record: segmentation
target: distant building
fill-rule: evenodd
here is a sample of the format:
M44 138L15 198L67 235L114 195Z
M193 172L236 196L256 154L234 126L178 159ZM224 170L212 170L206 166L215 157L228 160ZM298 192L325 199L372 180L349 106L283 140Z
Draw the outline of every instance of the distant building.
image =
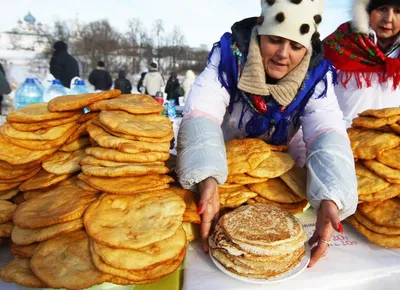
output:
M44 27L40 22L36 24L36 18L29 12L23 19L24 21L19 20L15 28L10 31L2 32L0 34L0 49L13 50L26 50L39 52L43 52L47 45L48 41L45 35Z

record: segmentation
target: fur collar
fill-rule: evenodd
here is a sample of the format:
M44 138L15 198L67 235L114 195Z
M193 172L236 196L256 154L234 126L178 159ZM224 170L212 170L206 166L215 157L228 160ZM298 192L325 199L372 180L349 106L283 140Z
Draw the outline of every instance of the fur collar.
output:
M352 20L351 24L353 32L359 33L368 34L370 25L369 26L370 20L370 16L368 12L368 8L370 1L371 0L353 0L352 9Z

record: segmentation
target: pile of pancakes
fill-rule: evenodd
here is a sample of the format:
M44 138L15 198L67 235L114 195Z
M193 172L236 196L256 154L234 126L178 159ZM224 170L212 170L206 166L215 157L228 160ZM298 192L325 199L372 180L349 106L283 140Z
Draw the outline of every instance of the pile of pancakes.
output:
M16 149L16 145L5 143L17 150L26 150L24 157L29 163L16 164L21 168L34 168L35 174L23 180L17 175L15 185L0 192L0 236L11 237L12 243L11 251L17 257L0 270L0 276L3 281L16 283L26 287L40 288L45 287L75 289L80 289L107 282L122 285L144 284L156 281L176 270L180 265L185 255L187 241L195 239L197 234L194 225L201 223L192 193L180 188L167 188L174 179L162 174L169 172L162 162L153 158L168 158L169 154L164 148L169 147L169 135L162 144L149 137L146 141L100 136L88 128L94 123L100 124L101 110L81 115L84 107L91 107L106 100L121 98L123 104L129 101L127 107L143 112L160 105L155 101L151 104L147 95L121 95L119 90L106 92L54 98L44 109L42 103L13 112L10 119L15 123L13 115L30 115L34 120L49 115L54 116L68 112L80 113L75 120L74 131L70 131L63 142L54 147L47 155L32 149ZM121 156L113 153L93 156L86 153L95 148L100 148L99 143L107 149L136 152L140 154L123 153L128 159L137 158L137 162L114 160ZM107 172L103 186L107 189L113 186L120 189L117 195L113 190L107 191L89 184L92 176L81 172L83 166L96 178L96 172ZM8 176L12 173L27 174L18 172L10 162L14 160L0 155L0 176ZM28 137L53 136L52 126L34 131L24 131ZM143 123L129 124L139 131L151 131L152 122L146 119L151 125ZM141 115L157 120L169 129L170 124L157 118L155 113ZM108 226L97 227L100 218L114 221ZM161 184L149 182L148 176L169 181ZM115 240L109 241L109 237L125 241L120 247L114 247ZM136 183L136 187L128 188L125 183ZM108 237L107 232L114 226L114 233ZM123 178L114 185L111 180ZM122 106L119 101L111 106ZM86 176L85 182L77 177ZM91 162L97 162L96 165L87 166ZM11 198L13 202L5 200Z
M181 197L172 189L166 189L132 195L116 195L104 194L87 209L84 218L85 227L90 238L90 250L93 262L101 272L129 280L134 284L152 283L173 272L179 267L183 260L186 252L186 235L182 225L183 216L186 206Z
M228 213L222 216L209 239L210 250L213 257L230 272L245 277L255 279L271 279L281 275L289 271L299 264L305 255L305 249L306 235L300 222L290 214L274 205L257 203L257 204L243 206Z
M259 139L245 138L243 139L235 139L226 143L226 147L228 170L228 178L226 183L219 188L220 202L222 208L236 208L245 203L251 204L258 203L271 204L286 210L293 214L302 213L307 204L305 187L306 181L306 170L295 166L295 162L291 155L282 151L287 150L286 146L276 146L270 145Z
M400 235L398 222L400 209L399 205L400 201L400 137L396 135L400 134L400 108L387 108L376 110L368 110L360 114L361 115L353 120L352 128L348 128L348 132L356 164L356 171L358 183L358 188L359 204L356 214L348 219L350 223L370 241L378 245L386 247L400 247Z
M175 181L166 174L170 171L165 165L165 161L169 159L170 142L174 137L171 123L168 118L159 114L164 108L150 96L144 95L123 95L110 100L104 100L93 104L88 107L93 113L98 111L98 116L92 120L87 129L93 145L85 150L87 156L80 161L82 172L78 178L100 191L113 194L124 195L168 188L170 183Z
M11 233L14 227L14 225L12 221L13 213L16 207L17 206L13 203L9 201L0 199L0 246L5 240L5 239L11 236Z

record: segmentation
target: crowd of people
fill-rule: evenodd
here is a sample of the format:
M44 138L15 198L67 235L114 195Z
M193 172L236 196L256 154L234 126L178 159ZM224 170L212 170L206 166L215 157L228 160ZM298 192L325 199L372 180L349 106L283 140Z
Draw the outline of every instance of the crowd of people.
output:
M174 100L176 105L180 104L178 98L182 97L186 98L195 79L194 71L188 70L181 85L178 79L178 75L175 71L170 73L170 77L166 83L163 76L159 71L157 63L151 62L148 68L148 72L143 72L140 79L137 84L137 92L147 94L155 97L158 92L164 92L167 96L167 100ZM68 53L68 48L66 43L62 41L57 41L53 47L53 54L50 63L50 72L55 78L60 80L64 87L69 88L71 80L75 77L80 75L79 64L75 58ZM127 79L125 70L118 71L118 78L113 82L111 74L106 68L104 61L98 61L97 66L90 74L88 78L89 83L93 86L96 91L101 91L110 90L114 86L115 89L120 89L123 94L130 94L132 91L132 85L131 81Z

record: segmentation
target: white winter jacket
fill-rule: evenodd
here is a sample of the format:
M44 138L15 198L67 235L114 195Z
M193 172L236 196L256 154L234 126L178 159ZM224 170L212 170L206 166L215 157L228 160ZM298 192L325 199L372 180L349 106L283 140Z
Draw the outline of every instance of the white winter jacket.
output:
M187 97L191 88L192 85L195 81L196 76L192 70L188 70L185 75L184 82L183 80L182 87L184 91L184 101L186 104Z
M241 102L235 103L231 116L227 110L230 100L230 96L228 92L221 84L218 77L218 68L221 56L218 47L212 55L206 68L197 78L190 91L185 107L186 115L182 123L178 138L178 162L177 171L181 184L187 188L192 188L198 183L208 177L214 177L220 185L226 181L227 169L224 142L232 139L245 137L245 131L237 129L243 106ZM308 199L315 209L319 208L321 201L326 200L333 200L339 208L339 214L341 220L354 213L357 205L357 184L354 169L353 157L343 120L343 115L340 109L333 89L331 72L327 74L328 84L326 97L317 99L326 86L322 80L316 87L314 95L309 101L301 118L301 123L305 141L307 146L307 160L306 164L308 172L307 189ZM243 122L247 122L250 117L249 112L244 115ZM289 137L293 137L296 133L293 129ZM221 126L223 133L219 132Z
M162 87L164 87L165 83L163 78L161 74L157 71L149 71L146 75L143 81L143 87L145 87L149 95L154 96L155 96L157 92L162 91Z

